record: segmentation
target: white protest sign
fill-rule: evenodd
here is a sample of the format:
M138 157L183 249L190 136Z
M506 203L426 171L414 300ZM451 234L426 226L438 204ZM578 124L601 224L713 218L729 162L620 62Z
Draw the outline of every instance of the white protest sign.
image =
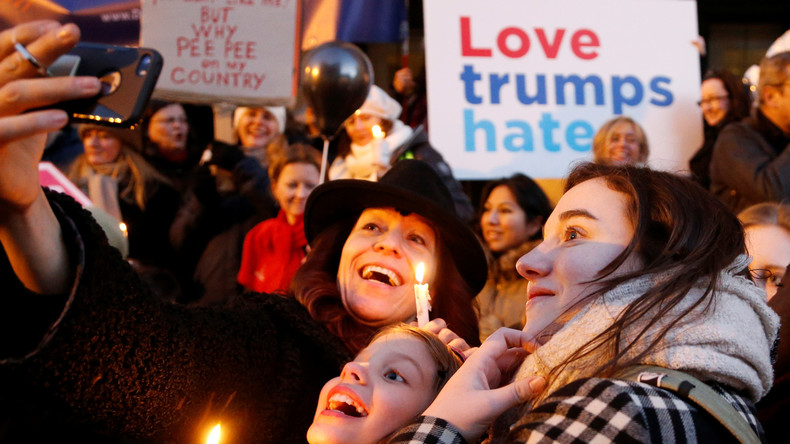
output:
M441 151L459 179L489 179L521 172L536 178L558 178L566 175L570 164L579 159L592 159L591 146L594 133L605 122L618 115L629 116L641 124L647 133L650 149L649 163L652 167L676 171L687 169L687 160L702 143L702 116L695 102L699 99L699 54L691 42L698 37L695 1L635 0L424 0L427 79L431 143Z
M141 46L154 48L163 55L164 65L155 92L156 97L195 103L212 103L223 102L254 105L286 105L295 97L298 54L296 17L299 0L142 0Z

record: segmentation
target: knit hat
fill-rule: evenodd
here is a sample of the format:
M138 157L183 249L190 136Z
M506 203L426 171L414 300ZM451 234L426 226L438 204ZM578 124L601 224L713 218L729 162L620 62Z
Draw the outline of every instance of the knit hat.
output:
M110 126L92 124L90 123L77 125L77 129L80 139L83 139L86 131L93 129L97 129L103 131L112 135L120 140L122 144L136 151L140 151L142 142L140 132L135 126L135 129L129 129Z
M281 106L264 106L262 107L274 115L277 120L279 133L284 133L286 121L286 108ZM234 131L237 129L242 115L246 110L257 107L238 106L234 111L232 124Z
M307 240L311 243L319 232L342 218L361 213L364 209L389 207L417 214L431 222L449 250L461 275L476 295L483 287L487 277L487 264L485 254L479 241L467 224L457 216L451 194L432 166L420 160L406 159L398 162L376 182L352 179L338 179L320 185L311 192L306 203L304 222Z
M361 107L354 114L367 114L392 121L398 120L402 110L401 105L378 86L372 85L369 91L367 98Z

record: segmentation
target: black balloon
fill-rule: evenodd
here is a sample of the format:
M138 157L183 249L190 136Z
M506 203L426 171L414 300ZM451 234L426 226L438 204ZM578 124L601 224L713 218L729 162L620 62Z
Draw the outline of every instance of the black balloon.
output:
M365 102L372 80L372 67L369 59L358 47L348 43L334 41L322 44L309 51L304 57L301 80L302 91L308 104L314 110L317 126L323 135L330 138L334 136L341 125L350 116Z

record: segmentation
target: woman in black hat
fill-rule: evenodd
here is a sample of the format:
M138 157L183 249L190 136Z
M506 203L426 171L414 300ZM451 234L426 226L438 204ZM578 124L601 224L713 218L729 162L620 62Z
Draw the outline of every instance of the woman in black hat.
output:
M303 271L296 275L293 298L265 295L220 308L191 308L165 303L152 296L126 262L108 246L100 228L75 202L56 193L45 194L35 179L37 161L44 147L40 132L55 129L67 123L61 110L18 113L66 99L97 94L99 84L94 78L54 78L27 80L37 74L35 67L21 66L10 42L15 37L46 65L78 41L77 26L39 21L0 33L0 65L15 63L23 68L0 77L0 96L13 90L20 100L0 105L0 141L0 285L5 297L0 299L0 395L3 424L1 440L38 442L91 435L140 437L169 442L203 442L209 429L221 422L224 442L303 442L319 391L376 327L397 321L380 309L366 313L378 293L392 306L400 306L398 322L413 319L413 267L425 260L433 303L432 317L446 316L450 327L472 325L462 336L472 342L477 337L471 299L485 282L486 268L483 251L472 232L454 214L449 193L430 167L420 162L399 162L379 183L339 181L317 188L307 206L304 225L313 250ZM356 243L352 250L345 238L383 235L380 242ZM373 208L384 217L366 220Z

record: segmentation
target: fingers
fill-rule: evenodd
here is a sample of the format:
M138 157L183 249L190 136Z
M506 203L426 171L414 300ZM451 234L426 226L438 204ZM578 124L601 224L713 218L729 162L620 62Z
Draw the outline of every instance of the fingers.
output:
M68 121L68 117L67 113L61 110L44 110L21 115L8 117L0 120L0 144L4 144L40 133L54 131L64 126Z
M483 352L488 356L498 356L504 353L511 348L519 348L531 353L535 351L539 346L529 335L519 330L504 327L499 329L486 339L481 346L479 353Z
M98 79L93 77L58 77L56 78L46 78L28 79L11 82L0 88L0 117L15 115L30 109L41 107L68 100L94 96L100 92L100 83Z
M22 24L6 30L0 33L0 58L4 58L15 51L14 44L18 42L23 45L27 45L40 37L46 33L60 26L58 22L50 20L40 20Z
M431 320L421 328L431 332L438 335L442 329L446 329L447 325L443 319L439 318L436 318Z
M498 411L497 415L514 406L524 402L532 398L545 389L546 382L544 378L539 376L535 376L521 379L495 390L491 390L490 393L493 401L492 405L495 405Z
M68 24L58 27L54 27L48 22L41 22L38 28L14 28L0 34L0 54L5 54L0 64L0 85L4 85L10 81L20 78L38 76L38 70L18 52L13 47L15 38L37 59L42 66L46 67L53 63L59 56L65 53L75 45L79 39L80 33L76 25ZM27 44L23 41L35 36L37 31L46 31ZM19 29L25 29L24 33Z

